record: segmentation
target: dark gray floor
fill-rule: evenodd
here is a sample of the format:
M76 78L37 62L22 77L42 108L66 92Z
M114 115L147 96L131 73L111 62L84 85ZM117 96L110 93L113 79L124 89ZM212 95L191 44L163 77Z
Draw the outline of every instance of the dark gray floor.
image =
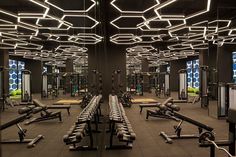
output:
M155 157L209 157L209 152L207 148L199 148L198 145L197 139L193 140L180 140L176 141L171 145L166 144L159 135L160 131L164 131L167 133L173 133L173 126L176 122L169 120L158 119L150 118L150 120L145 120L145 109L142 114L139 114L139 106L135 104L130 108L126 108L126 112L129 119L137 136L137 137L132 150L104 150L104 144L108 144L109 134L107 134L103 131L102 133L95 135L95 144L99 145L99 151L91 151L75 152L69 151L68 147L63 143L62 136L68 131L70 127L75 121L81 110L79 106L73 105L71 111L71 116L67 115L66 111L62 111L63 115L63 122L61 123L57 120L53 120L46 122L36 123L28 126L22 125L26 130L28 128L27 137L34 137L39 134L45 135L45 139L39 142L35 148L27 149L25 144L6 144L2 145L2 157L31 157L29 156L37 157L78 157L76 156L85 157L101 157ZM228 126L225 120L217 120L208 116L207 115L207 110L201 109L199 104L180 104L181 108L181 112L188 116L211 126L215 129L217 139L223 139L227 138L227 130ZM17 108L8 108L1 116L1 121L3 123L17 116ZM17 128L14 126L1 132L3 138L17 138ZM197 128L184 122L183 133L197 133ZM107 112L107 103L103 103L103 111ZM220 157L227 156L218 151L216 156ZM100 130L105 130L106 125L104 124L100 126ZM44 101L44 102L49 104L56 100ZM88 142L87 138L82 142ZM104 121L107 119L105 116Z

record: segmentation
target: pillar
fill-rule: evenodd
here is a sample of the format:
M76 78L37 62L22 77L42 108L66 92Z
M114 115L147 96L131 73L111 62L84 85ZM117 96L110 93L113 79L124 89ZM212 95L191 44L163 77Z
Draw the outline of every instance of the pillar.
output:
M32 92L33 94L37 93L41 93L42 72L43 72L42 62L38 60L26 59L25 62L25 69L29 70L30 72L31 70L32 86Z
M9 55L8 50L0 50L0 66L5 68L9 68ZM9 92L9 75L8 71L4 71L4 83L3 87L4 91L4 94L8 94Z
M149 73L149 63L147 59L148 58L143 58L141 61L141 72L147 73L148 71ZM143 75L143 92L149 92L149 88L150 90L149 85L150 87L149 82L149 76L145 75Z
M179 78L179 73L177 72L181 69L186 69L186 60L182 59L183 60L174 60L170 62L170 87L171 91L178 91L178 87L179 81L178 82Z

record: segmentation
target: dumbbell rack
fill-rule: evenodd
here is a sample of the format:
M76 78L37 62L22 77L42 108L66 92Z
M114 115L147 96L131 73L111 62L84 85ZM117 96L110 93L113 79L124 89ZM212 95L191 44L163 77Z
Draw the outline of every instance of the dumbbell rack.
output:
M104 147L108 150L111 149L132 149L132 144L136 137L135 133L134 133L126 115L123 107L121 103L118 102L118 100L117 96L111 96L110 94L109 99L109 105L110 109L109 120L109 127L110 137L109 146ZM124 145L114 145L113 142L113 136L116 135L119 139L120 142L126 142L126 144Z
M93 132L98 132L98 125L99 117L98 119L99 114L98 109L99 111L100 105L101 95L97 96L95 96L91 99L90 103L86 106L80 114L77 119L79 119L75 123L63 138L63 139L66 144L66 145L70 145L69 149L72 151L87 150L97 150L98 148L99 147L94 147L93 134ZM78 145L82 140L85 136L89 136L90 140L90 144L84 146ZM92 129L92 122L93 118L95 121L95 126L96 130L94 131Z

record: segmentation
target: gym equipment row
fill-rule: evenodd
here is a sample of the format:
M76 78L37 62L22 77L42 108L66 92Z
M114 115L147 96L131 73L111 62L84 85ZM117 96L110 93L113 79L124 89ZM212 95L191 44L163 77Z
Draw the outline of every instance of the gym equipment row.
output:
M21 79L21 103L22 105L27 104L32 101L32 95L31 91L32 86L31 81L31 72L28 70L22 70ZM1 67L0 68L0 94L1 108L4 112L5 106L5 104L10 105L11 107L15 106L10 103L6 102L6 100L9 96L9 94L5 92L3 85L5 84L4 75L5 72L7 72L12 69Z
M44 137L41 135L39 135L32 139L27 139L25 138L27 130L22 128L19 123L20 123L26 120L31 118L32 116L33 115L29 114L29 110L31 110L31 112L36 112L35 110L33 111L34 106L32 107L28 107L28 109L19 109L18 113L24 114L8 122L1 125L0 128L1 131L6 129L12 126L16 125L18 129L19 129L18 134L19 139L7 139L3 140L2 138L1 143L3 144L20 143L28 143L27 147L30 148L36 146L36 143L40 141Z
M180 111L180 107L177 105L173 104L173 98L170 97L167 99L162 103L160 103L155 105L156 109L154 110L147 110L146 115L146 119L147 119L150 117L148 116L160 118L169 119L177 121L179 121L179 119L178 119L174 116L172 116L172 114L175 110L176 112ZM140 112L141 114L141 111Z
M162 72L164 73L159 73L158 76L158 81L157 86L155 91L156 95L157 96L161 98L163 94L163 97L169 97L170 95L170 74L167 72Z
M42 84L41 82L42 86L41 93L41 98L48 98L50 94L51 95L53 100L55 98L58 97L59 93L59 87L60 83L59 78L59 73L43 73L42 76Z
M136 134L135 134L129 121L126 115L122 104L120 103L119 102L117 96L114 96L110 95L109 98L109 106L110 110L109 119L109 131L107 132L110 132L110 142L108 146L106 146L106 149L131 149L132 147L133 142L136 138ZM123 145L114 145L113 142L113 137L115 134L117 138L118 138L120 142L124 142L127 144Z
M68 134L64 135L63 140L66 145L72 145L68 148L71 150L97 150L97 147L94 147L93 134L94 131L92 129L92 120L94 120L94 122L96 129L95 131L98 132L99 115L100 101L102 97L101 95L97 96L94 96L90 102L82 111L78 117L77 121L75 123L70 129L67 133ZM82 140L87 135L89 136L90 140L90 145L88 146L81 146L79 145Z

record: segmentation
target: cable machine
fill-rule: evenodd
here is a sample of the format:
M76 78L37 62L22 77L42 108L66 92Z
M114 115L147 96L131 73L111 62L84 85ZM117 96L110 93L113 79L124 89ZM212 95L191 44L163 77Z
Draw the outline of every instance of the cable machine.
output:
M186 69L182 69L178 71L179 73L179 90L178 95L180 100L186 100L188 99L187 86L188 88L187 81L187 71Z
M209 102L207 101L209 101L208 98L208 78L207 74L208 66L203 66L201 67L200 68L200 91L201 103L201 107L207 107Z
M32 87L31 74L32 73L28 70L22 70L22 75L21 90L22 90L21 95L21 101L24 102L31 102L32 100L32 91L31 93L32 89L31 91Z
M41 98L48 98L48 77L47 73L43 73L42 76L42 84L41 88L42 86L41 93Z
M170 95L170 81L169 83L170 78L170 74L167 72L163 72L158 74L157 85L156 89L155 93L156 91L156 96L161 97L162 94L165 97L169 97Z
M74 97L77 95L78 95L79 91L79 74L75 73L72 73L70 76L70 82L71 96Z

